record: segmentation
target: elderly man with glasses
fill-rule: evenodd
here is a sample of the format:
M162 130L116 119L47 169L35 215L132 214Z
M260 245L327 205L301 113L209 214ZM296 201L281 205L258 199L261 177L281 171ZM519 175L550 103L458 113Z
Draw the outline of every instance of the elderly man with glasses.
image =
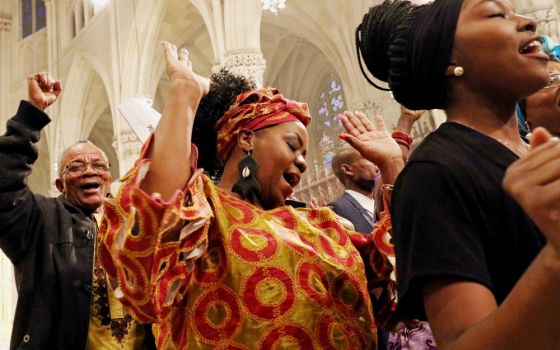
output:
M35 144L39 141L40 131L51 121L43 110L55 102L62 89L61 84L44 73L38 73L28 77L28 101L22 101L15 116L7 122L6 133L0 137L0 247L14 265L18 298L11 340L10 349L143 349L153 347L149 342L145 327L136 323L125 311L112 293L112 288L95 256L96 236L98 229L96 217L111 183L108 160L104 152L89 141L81 141L67 148L62 154L59 161L59 172L56 186L62 194L55 198L48 198L31 192L27 185L27 179L38 156Z

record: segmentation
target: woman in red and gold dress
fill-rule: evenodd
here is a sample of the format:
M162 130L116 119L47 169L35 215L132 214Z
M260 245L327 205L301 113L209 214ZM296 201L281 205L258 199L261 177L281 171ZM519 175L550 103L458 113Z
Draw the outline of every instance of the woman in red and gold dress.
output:
M364 235L345 229L330 208L297 209L284 205L306 169L305 155L308 144L307 126L311 120L306 104L288 100L271 88L255 89L239 94L228 110L217 122L215 139L210 141L215 147L218 159L223 165L223 173L217 185L196 166L198 151L191 143L197 108L211 86L208 80L193 73L186 49L178 51L172 44L164 43L167 71L170 81L170 92L162 118L153 136L144 147L141 158L125 177L120 192L105 204L105 216L101 227L102 241L98 253L109 275L118 282L117 291L122 301L139 321L155 324L158 348L197 349L269 349L280 346L288 348L371 349L376 347L376 321L387 319L394 307L393 285L389 277L392 269L386 257L393 252L385 229L391 225L388 217L382 219L373 235ZM359 150L363 156L379 165L384 182L391 184L403 165L400 149L387 132L381 118L377 117L374 125L361 114L346 113L341 119L348 133L340 137ZM204 146L199 152L210 152L210 146Z

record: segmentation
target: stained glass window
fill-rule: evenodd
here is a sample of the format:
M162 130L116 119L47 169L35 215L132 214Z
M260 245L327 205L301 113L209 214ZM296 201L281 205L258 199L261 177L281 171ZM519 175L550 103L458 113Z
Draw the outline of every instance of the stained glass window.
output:
M319 154L323 168L321 172L324 176L332 173L331 165L334 154L344 145L337 137L343 130L339 120L338 115L346 110L346 105L343 93L343 88L337 77L331 76L319 96L319 108L317 111L318 120L316 124L317 130L316 134L319 138Z
M26 37L33 33L33 4L32 0L21 0L22 30L22 37Z
M20 0L21 6L21 15L22 35L22 39L45 27L46 25L46 9L44 0Z
M332 171L332 162L334 155L334 153L332 152L328 152L324 157L324 166L326 171L326 175L329 175Z
M35 10L36 26L35 31L37 31L45 27L46 25L46 10L44 0L35 0Z
M343 128L337 116L348 109L344 96L344 89L337 75L333 73L323 81L317 97L315 108L312 112L314 120L309 129L313 144L318 146L310 147L307 161L309 170L305 173L300 185L294 194L301 200L308 202L313 198L320 204L333 200L343 192L343 186L334 175L332 171L332 162L334 155L343 148L347 147L346 143L338 139L338 135L343 132Z
M341 95L337 95L331 99L331 105L334 112L339 112L343 109L344 105L344 102Z

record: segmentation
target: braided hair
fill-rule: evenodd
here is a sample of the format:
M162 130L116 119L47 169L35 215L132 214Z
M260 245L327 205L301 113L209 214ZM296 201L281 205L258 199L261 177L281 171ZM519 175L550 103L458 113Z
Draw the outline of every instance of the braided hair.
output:
M379 5L370 8L356 29L355 37L356 49L360 68L367 81L376 88L385 91L392 91L395 99L408 108L419 109L414 98L415 92L410 83L412 76L407 54L410 31L417 14L429 5L416 5L409 1L393 0L386 0ZM369 71L375 78L388 83L388 88L381 87L368 77L362 65L362 60Z
M238 95L244 92L255 89L255 83L247 78L230 73L226 68L221 68L219 72L212 74L210 78L210 88L208 94L202 98L197 110L193 127L192 142L197 146L200 151L198 162L198 166L204 168L206 172L212 179L216 181L220 178L223 171L223 166L218 162L217 157L216 143L217 131L215 128L216 123L230 107L233 102Z

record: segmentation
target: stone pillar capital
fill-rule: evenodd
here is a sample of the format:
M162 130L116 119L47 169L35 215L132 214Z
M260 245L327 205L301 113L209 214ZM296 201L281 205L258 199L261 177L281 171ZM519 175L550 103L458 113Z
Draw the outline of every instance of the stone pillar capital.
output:
M0 14L0 32L11 32L12 24L12 18L6 15Z
M266 61L260 51L231 51L225 54L224 65L230 72L253 79L259 88L263 83L263 74L266 67ZM213 68L217 69L218 67Z
M124 174L133 167L135 162L139 158L142 144L134 132L130 129L126 128L121 130L113 139L112 145L115 150L117 155L119 159L119 172L121 175Z
M114 149L118 152L118 151L122 150L124 155L134 154L138 155L142 145L140 141L136 135L131 129L125 129L120 132L118 137L115 137L112 145Z

